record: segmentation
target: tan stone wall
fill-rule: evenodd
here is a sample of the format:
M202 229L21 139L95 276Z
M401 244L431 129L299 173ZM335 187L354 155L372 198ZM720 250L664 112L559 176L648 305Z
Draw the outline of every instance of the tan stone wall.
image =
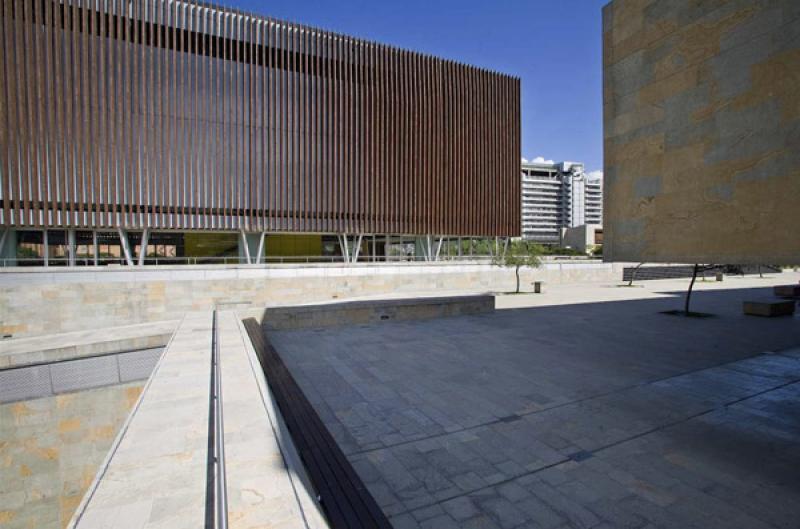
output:
M144 381L128 384L0 405L0 526L9 529L26 528L51 529L66 527L112 444L119 429L141 393Z
M800 263L800 38L800 3L796 0L717 0L699 1L613 0L603 11L604 71L605 205L604 217L605 234L604 258L609 261L752 263Z
M427 265L421 266L326 267L206 269L189 267L169 269L145 269L42 272L0 272L0 332L17 337L173 319L188 311L235 303L257 307L300 304L314 302L408 293L444 294L451 293L509 291L515 288L514 269L488 265L470 265L448 266ZM541 268L521 270L522 290L531 290L531 282L538 279L547 283L606 281L621 278L621 269L615 265L582 263L578 264L545 264Z

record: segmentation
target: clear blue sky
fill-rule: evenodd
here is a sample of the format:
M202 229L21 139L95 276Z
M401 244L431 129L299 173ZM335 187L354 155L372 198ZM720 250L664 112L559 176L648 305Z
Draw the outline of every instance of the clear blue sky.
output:
M403 0L344 0L337 2L318 0L215 0L220 3L248 11L306 24L500 71L520 77L522 81L522 156L530 159L539 156L549 159L585 162L587 171L602 170L601 7L609 0Z

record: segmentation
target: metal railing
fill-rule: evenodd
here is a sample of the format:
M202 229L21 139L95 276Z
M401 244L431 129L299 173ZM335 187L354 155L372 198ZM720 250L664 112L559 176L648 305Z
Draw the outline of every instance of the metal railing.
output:
M326 256L262 256L259 264L254 257L249 264L245 256L223 256L215 257L197 256L175 257L148 257L144 259L144 265L227 265L268 264L327 263L331 264L348 262L342 255L328 255ZM0 267L17 267L34 266L65 267L70 265L70 259L61 257L51 257L46 261L40 257L33 258L0 258ZM423 256L384 256L360 255L355 263L378 263L427 262ZM97 259L90 257L77 257L74 261L74 266L128 266L124 257L101 257ZM494 258L490 255L470 255L454 256L440 255L437 261L489 261ZM134 259L134 265L138 264L138 260Z
M209 427L209 463L207 477L207 493L212 498L207 498L206 509L206 529L227 529L228 523L227 490L225 464L224 437L223 405L222 400L222 379L220 365L220 338L218 324L218 312L215 308L212 313L211 375Z
M325 256L262 256L259 263L254 257L249 264L245 256L197 256L175 257L146 257L143 264L156 266L179 265L259 265L282 264L354 264L340 255L329 255ZM472 262L493 262L494 256L487 254L475 255L440 255L435 261L428 261L422 256L408 255L384 256L360 255L355 262L359 264L380 263ZM70 267L70 259L63 257L49 257L46 262L42 257L27 258L0 258L0 268L9 267ZM75 257L73 266L86 267L100 266L129 267L124 257ZM592 257L568 255L542 255L542 261L592 261ZM134 258L134 266L138 265L138 260Z

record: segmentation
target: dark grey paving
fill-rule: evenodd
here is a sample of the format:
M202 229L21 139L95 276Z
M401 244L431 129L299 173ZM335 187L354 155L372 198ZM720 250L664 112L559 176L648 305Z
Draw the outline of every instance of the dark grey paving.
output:
M800 526L800 373L800 355L788 348L800 345L799 318L763 319L741 316L741 299L761 294L748 289L697 293L695 310L715 313L718 317L700 320L666 316L658 312L676 306L673 299L612 302L500 311L489 315L331 329L272 333L270 337L365 482L396 527L724 527L728 528L793 527Z

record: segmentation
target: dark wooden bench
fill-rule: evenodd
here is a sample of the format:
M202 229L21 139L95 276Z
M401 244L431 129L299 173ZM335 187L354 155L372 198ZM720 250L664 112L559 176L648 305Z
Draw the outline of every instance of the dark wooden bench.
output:
M774 295L779 297L786 298L800 298L800 284L796 285L782 285L774 286L773 289Z
M243 321L271 390L324 511L332 528L337 529L374 528L391 529L390 523L325 426L256 320L252 318Z
M743 302L743 313L746 315L751 315L767 317L784 316L789 316L794 314L795 310L795 304L794 300L761 299L763 300L748 300Z

